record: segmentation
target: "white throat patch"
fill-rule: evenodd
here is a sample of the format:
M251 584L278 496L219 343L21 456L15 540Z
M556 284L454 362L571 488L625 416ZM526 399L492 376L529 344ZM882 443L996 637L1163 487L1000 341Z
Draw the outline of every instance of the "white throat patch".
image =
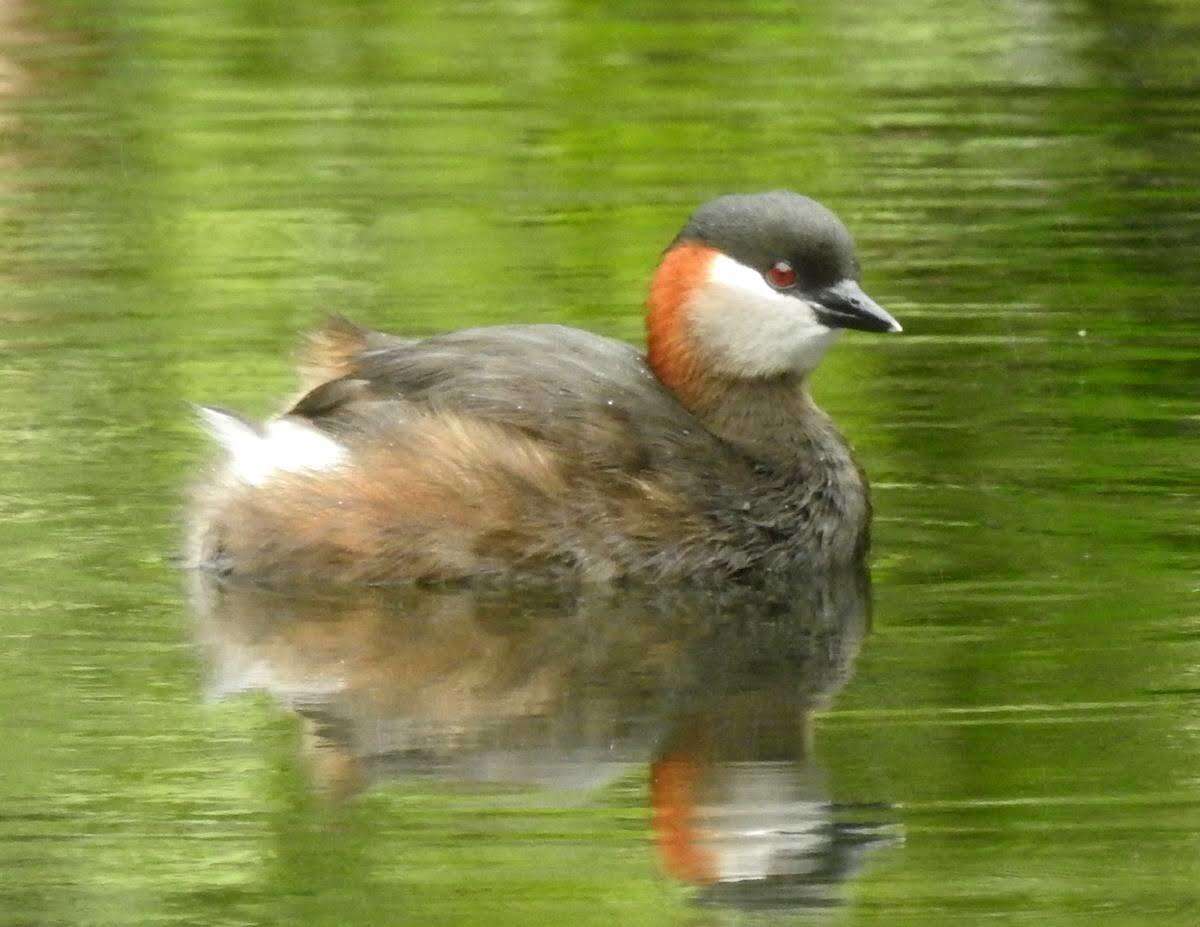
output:
M763 278L759 272L723 254L718 254L710 264L707 281L696 290L689 303L692 331L708 362L722 374L748 378L807 372L814 369L841 332L820 323L812 306L803 300L777 292Z

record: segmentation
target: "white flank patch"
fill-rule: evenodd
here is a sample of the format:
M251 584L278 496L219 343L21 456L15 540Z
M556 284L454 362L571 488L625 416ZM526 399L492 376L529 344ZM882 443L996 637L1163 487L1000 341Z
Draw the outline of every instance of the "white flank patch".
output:
M777 292L767 283L759 272L723 254L718 254L710 264L707 282L691 297L690 310L693 332L713 367L728 375L743 377L771 376L789 372L806 372L814 369L841 333L820 323L811 305L803 300Z
M260 486L277 472L308 472L329 470L342 464L348 458L346 449L328 436L309 425L293 419L280 419L269 422L261 431L233 415L203 406L199 411L203 422L214 437L230 454L230 472L236 478L250 485Z

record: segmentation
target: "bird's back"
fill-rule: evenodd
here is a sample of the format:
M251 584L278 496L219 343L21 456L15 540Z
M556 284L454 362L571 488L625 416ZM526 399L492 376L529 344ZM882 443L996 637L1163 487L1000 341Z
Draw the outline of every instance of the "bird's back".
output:
M193 541L194 559L223 570L257 576L321 575L351 581L450 579L522 568L595 576L672 573L720 548L721 527L710 518L715 501L748 490L753 468L743 456L708 432L660 383L631 346L570 327L547 325L478 328L415 341L387 336L335 320L313 338L301 368L317 383L259 437L310 431L340 450L308 468L300 461L245 481L234 466L200 492ZM740 564L747 554L731 549L724 568Z
M716 578L851 563L866 551L870 519L868 486L843 437L807 394L807 379L843 329L898 333L899 322L862 290L852 236L834 213L807 197L781 190L719 197L697 208L665 251L649 281L646 357L625 344L574 329L539 325L472 329L421 340L395 338L336 320L315 334L300 370L306 391L286 413L260 427L218 410L204 410L205 421L228 451L226 463L197 493L191 549L196 563L266 581L296 576L352 581L392 581L556 572L599 579L618 576Z
M330 433L352 434L371 420L412 411L470 417L533 437L562 452L584 456L597 467L626 466L632 456L664 464L679 454L721 454L723 448L655 377L638 351L628 344L574 328L556 325L517 325L468 329L416 341L357 330L361 348L355 351L342 343L335 355L340 365L334 375L300 400L288 414L300 415ZM353 331L345 331L344 339L356 337Z

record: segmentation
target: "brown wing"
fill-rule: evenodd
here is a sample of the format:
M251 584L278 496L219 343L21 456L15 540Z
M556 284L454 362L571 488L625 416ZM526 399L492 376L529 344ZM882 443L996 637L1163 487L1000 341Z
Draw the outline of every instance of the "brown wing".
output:
M601 578L635 572L659 576L704 563L715 575L732 575L759 558L790 564L798 548L794 522L807 503L804 486L783 473L768 489L752 462L707 431L655 378L638 352L620 342L561 326L520 326L474 329L414 342L370 332L338 319L310 344L309 370L338 374L311 389L285 414L334 436L350 453L333 469L280 471L264 488L227 477L206 487L197 503L193 541L196 561L244 575L378 581L452 578L502 572L522 566Z
M366 331L339 317L310 339L310 369L338 373L301 398L289 411L352 443L359 432L376 438L381 427L393 430L414 413L443 413L513 429L574 460L603 469L699 473L708 461L727 475L737 471L739 456L708 432L656 379L640 354L628 344L564 326L547 325L491 327L467 330L416 341Z
M704 512L732 507L721 495L735 490L744 461L699 425L655 379L635 350L625 344L561 326L488 327L413 342L364 331L337 319L312 344L311 368L341 374L311 389L286 413L330 434L350 450L348 463L331 470L279 473L266 490L234 484L216 485L202 505L197 559L242 574L279 578L313 576L358 582L453 578L507 571L518 566L605 578L638 570L669 572L690 546L719 540L720 528Z

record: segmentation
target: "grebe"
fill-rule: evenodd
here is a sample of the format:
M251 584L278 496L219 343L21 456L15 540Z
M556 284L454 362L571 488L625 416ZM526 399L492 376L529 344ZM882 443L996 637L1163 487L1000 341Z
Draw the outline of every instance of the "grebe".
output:
M807 197L780 191L720 197L697 209L664 254L649 286L646 354L623 342L555 324L482 327L416 340L373 332L336 317L311 336L300 368L308 391L281 415L261 426L214 408L201 409L202 419L227 453L195 495L188 557L194 566L268 582L300 579L355 583L453 580L495 575L566 574L589 580L735 578L841 565L863 558L869 543L870 508L867 482L840 433L809 397L807 378L844 328L898 333L900 324L862 291L851 235L832 212Z

